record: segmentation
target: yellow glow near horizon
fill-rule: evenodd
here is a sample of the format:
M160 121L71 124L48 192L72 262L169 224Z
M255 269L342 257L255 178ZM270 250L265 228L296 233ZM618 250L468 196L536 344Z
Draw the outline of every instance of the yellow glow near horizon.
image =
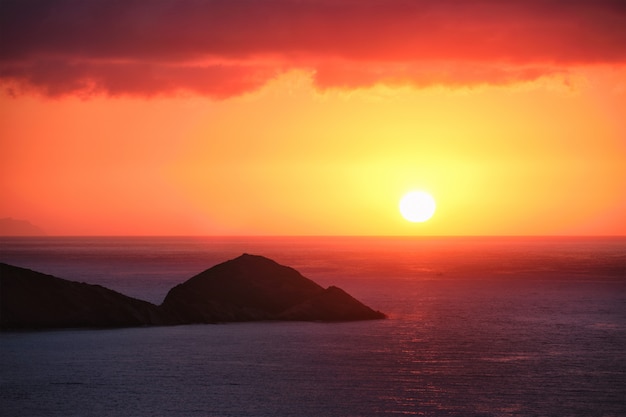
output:
M0 190L5 197L0 204L0 217L22 217L54 234L379 235L404 235L413 232L398 213L398 196L410 189L437 190L437 215L420 225L420 233L435 235L562 234L625 234L626 180L624 125L619 112L604 111L593 103L603 99L610 110L626 104L625 94L590 90L568 91L539 83L520 87L487 87L470 90L394 88L380 86L348 92L341 90L316 91L308 74L294 73L278 78L257 93L222 101L199 98L162 98L150 100L97 97L86 100L67 98L53 101L31 97L0 97L6 117L0 128L0 137L6 138L0 172ZM586 198L580 198L581 183L587 185Z

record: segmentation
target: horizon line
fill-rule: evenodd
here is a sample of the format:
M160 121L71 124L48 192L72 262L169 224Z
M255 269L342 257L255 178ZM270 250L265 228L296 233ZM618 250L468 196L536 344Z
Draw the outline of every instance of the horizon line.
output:
M482 235L454 235L450 234L434 235L279 235L233 234L231 235L193 234L92 234L44 234L40 235L0 235L0 238L626 238L626 235L614 234L548 234L542 235L538 234L520 235L513 234L491 235L486 234Z

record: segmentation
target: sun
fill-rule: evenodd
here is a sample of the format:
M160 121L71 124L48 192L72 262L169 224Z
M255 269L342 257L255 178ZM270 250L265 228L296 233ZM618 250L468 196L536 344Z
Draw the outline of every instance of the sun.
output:
M424 222L430 219L436 211L436 204L434 199L430 194L423 191L411 191L404 195L399 202L399 208L402 215L405 219L411 222Z

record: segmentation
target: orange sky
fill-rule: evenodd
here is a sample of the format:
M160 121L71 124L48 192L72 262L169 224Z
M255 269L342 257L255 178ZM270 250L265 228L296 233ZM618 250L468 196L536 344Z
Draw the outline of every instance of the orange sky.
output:
M428 1L370 0L331 2L326 0L113 2L101 0L9 1L0 5L0 217L26 218L51 234L254 235L625 235L626 227L626 9L621 2L498 1ZM426 223L409 223L400 217L397 200L413 188L429 191L437 200L437 213Z

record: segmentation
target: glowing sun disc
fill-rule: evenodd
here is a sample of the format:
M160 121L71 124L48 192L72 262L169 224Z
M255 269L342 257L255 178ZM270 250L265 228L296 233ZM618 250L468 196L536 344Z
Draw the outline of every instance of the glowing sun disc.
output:
M428 193L421 191L413 191L404 195L400 201L399 208L402 215L405 219L411 222L422 222L426 221L432 217L436 208L436 204L434 198Z

